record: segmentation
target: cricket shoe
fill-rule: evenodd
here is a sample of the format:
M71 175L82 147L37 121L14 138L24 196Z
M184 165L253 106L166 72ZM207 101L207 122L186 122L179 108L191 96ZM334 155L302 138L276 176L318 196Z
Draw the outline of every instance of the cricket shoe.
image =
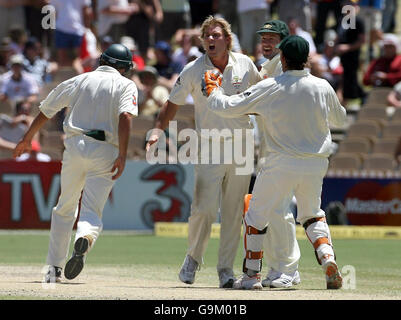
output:
M46 273L44 281L47 283L60 283L61 281L62 268L61 267L53 266L49 266L48 272Z
M259 273L256 274L252 276L247 275L249 274L244 273L239 279L234 282L233 287L235 289L256 290L262 290L263 288L261 281L261 278Z
M195 280L195 275L197 270L199 270L199 263L195 260L189 255L186 255L182 266L179 275L179 279L183 282L187 284L193 284Z
M326 279L327 289L340 289L342 286L342 278L337 266L336 262L332 259L323 257L322 260L322 264L323 270L325 274Z
M273 269L270 269L266 277L262 282L262 286L265 287L270 287L272 281L280 277L281 274L282 273Z
M74 250L72 256L67 263L65 267L64 274L66 278L70 280L75 278L79 275L82 270L84 266L86 255L90 245L89 239L86 237L81 237L76 240L74 246Z
M222 269L221 268L218 272L219 278L219 287L222 288L232 288L234 283L236 280L236 278L234 277L232 269L226 268Z
M299 272L295 271L293 275L290 275L283 273L277 278L271 281L270 288L288 288L298 284L301 282Z

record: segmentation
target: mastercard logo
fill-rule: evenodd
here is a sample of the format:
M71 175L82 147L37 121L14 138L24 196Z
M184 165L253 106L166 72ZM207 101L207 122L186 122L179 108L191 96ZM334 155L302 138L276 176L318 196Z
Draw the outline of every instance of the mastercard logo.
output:
M401 225L401 183L397 182L391 183L384 185L374 181L365 181L357 184L350 189L345 196L344 203L346 210L348 219L351 224L362 225Z

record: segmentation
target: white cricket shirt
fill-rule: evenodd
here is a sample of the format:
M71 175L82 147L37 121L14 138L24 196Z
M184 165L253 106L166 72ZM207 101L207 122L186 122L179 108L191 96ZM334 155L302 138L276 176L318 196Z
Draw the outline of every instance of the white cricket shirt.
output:
M283 154L292 157L322 157L326 158L330 155L331 137L329 123L340 127L346 120L346 110L341 105L334 90L326 80L313 76L306 70L290 70L279 76L263 80L243 93L229 97L222 94L221 90L215 90L208 98L208 107L220 116L231 117L247 114L257 114L262 115L266 130L265 134L268 152Z
M264 62L261 66L260 75L261 75L263 79L265 79L269 77L274 77L279 75L282 74L282 67L281 63L280 54L278 53L271 59Z
M231 118L222 117L216 114L207 108L207 99L203 94L201 90L201 83L205 72L215 68L208 56L205 54L185 66L171 92L169 98L172 103L179 105L185 105L187 97L191 93L194 102L195 116L195 123L197 131L200 135L200 129L216 129L221 130L226 128L231 130L238 129L252 128L249 117L245 115L238 114ZM261 80L261 78L256 67L251 59L245 55L238 53L230 52L228 63L223 74L222 87L226 95L234 95L242 92L254 84Z
M107 66L100 66L94 71L82 74L65 81L60 84L48 94L45 100L41 102L39 109L46 117L51 118L59 111L65 107L70 107L70 111L64 121L63 125L67 138L74 135L81 134L86 131L91 130L104 130L106 135L106 141L118 147L118 131L119 115L125 111L137 117L138 113L137 101L138 95L136 86L134 82L124 77L114 68Z

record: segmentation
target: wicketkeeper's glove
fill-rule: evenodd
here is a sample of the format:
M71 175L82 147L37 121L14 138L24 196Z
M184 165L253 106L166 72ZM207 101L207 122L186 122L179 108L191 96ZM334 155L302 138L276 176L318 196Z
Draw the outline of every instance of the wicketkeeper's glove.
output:
M216 89L221 86L222 80L222 75L219 70L215 69L214 70L210 70L206 71L202 79L202 90L203 94L207 97Z

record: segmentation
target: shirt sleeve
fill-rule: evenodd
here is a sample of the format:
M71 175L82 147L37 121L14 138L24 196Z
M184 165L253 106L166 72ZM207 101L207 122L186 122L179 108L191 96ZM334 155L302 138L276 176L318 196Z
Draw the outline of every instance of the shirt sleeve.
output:
M222 89L214 90L207 100L209 109L224 117L231 118L236 118L241 115L262 114L262 110L267 107L271 99L270 90L275 83L274 79L267 79L249 88L240 94L229 96L223 95Z
M250 85L253 85L257 83L263 79L256 66L253 62L254 61L250 60L249 73L250 71Z
M186 104L186 100L189 94L191 93L192 89L192 83L190 74L191 74L189 67L185 67L177 79L170 93L169 97L169 101L177 105L184 105Z
M332 87L328 84L328 90L327 105L329 112L329 123L332 125L337 126L339 127L344 125L346 121L346 109L341 105L337 96L335 92Z
M128 112L134 116L138 116L138 91L136 86L132 81L126 88L122 94L120 98L120 100L118 112L120 114L124 112Z
M65 107L69 107L75 88L79 87L76 82L77 82L77 77L74 77L65 81L61 83L49 93L49 94L41 103L39 107L40 111L48 118L52 118L56 113Z

